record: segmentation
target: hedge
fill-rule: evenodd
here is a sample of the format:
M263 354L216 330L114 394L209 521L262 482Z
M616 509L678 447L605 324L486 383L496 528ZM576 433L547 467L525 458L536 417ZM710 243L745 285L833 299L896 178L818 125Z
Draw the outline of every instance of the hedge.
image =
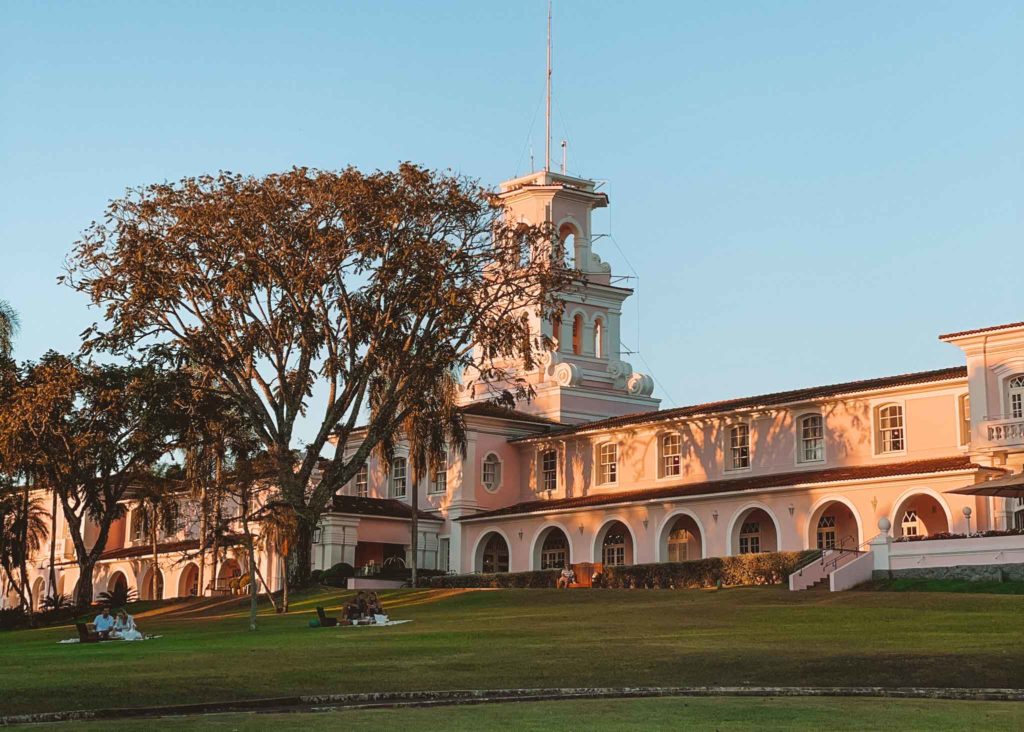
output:
M785 581L805 556L807 552L773 552L677 562L607 567L596 579L594 586L613 588L649 588L670 589L710 587L720 585L756 585L779 584ZM554 588L561 570L506 573L449 575L432 578L431 587L446 588Z

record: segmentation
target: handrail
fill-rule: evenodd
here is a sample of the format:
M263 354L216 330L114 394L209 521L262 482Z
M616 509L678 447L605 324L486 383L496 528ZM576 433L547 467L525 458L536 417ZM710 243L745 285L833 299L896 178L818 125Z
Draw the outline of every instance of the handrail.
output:
M862 553L861 551L862 547L868 546L874 539L882 534L876 534L875 536L857 546L856 548L847 550L846 548L840 549L840 555L830 561L833 572L837 568L837 564L840 558L844 556L843 552ZM826 566L826 563L823 558L822 567Z

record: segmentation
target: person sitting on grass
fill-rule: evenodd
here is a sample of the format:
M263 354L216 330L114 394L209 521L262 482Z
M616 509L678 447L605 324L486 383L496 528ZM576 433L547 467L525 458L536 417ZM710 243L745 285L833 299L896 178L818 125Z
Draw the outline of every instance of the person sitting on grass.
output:
M574 571L568 563L564 563L559 577L556 584L557 588L569 588L575 581L575 575Z
M143 636L135 624L133 617L128 614L126 610L121 609L118 613L112 630L110 636L125 640L141 640Z
M109 606L104 606L100 614L94 619L93 624L97 633L101 639L107 639L115 624L115 618L111 615Z
M367 614L368 605L365 591L359 591L353 601L345 605L345 617L350 621L355 621L364 618Z
M376 592L371 592L367 601L367 613L372 616L377 615L385 615L383 606Z

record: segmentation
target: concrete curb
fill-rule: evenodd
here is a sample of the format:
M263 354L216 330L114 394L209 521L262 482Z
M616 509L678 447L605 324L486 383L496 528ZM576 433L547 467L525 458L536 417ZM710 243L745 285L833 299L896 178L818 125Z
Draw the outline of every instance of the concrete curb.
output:
M17 724L164 717L236 712L311 712L353 709L444 706L455 705L607 698L686 697L732 696L745 697L850 697L1024 702L1024 689L990 689L906 687L766 687L754 686L724 687L620 687L423 691L308 695L180 705L69 711L15 715L0 717L0 726Z

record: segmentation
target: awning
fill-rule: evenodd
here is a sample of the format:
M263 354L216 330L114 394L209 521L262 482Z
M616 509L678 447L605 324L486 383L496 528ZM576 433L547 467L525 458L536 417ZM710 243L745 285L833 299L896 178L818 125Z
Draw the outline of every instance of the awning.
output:
M953 490L946 492L954 494L982 496L991 496L1009 498L1024 497L1024 472L1001 478L995 479Z

